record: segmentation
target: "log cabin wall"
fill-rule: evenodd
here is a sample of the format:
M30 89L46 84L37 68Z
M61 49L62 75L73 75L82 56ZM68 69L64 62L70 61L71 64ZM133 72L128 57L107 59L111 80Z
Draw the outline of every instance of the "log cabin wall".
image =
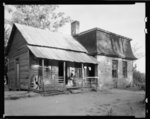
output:
M9 84L8 84L10 89L15 90L28 89L28 85L27 85L29 77L29 58L28 49L26 45L26 43L24 39L18 30L15 30L14 36L12 40L12 44L10 48L10 50L8 56L9 60L8 69L8 74Z

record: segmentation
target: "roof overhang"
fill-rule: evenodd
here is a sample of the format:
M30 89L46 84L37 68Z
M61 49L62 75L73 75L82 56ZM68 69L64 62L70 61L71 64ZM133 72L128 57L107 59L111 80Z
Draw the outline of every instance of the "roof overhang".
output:
M38 58L49 59L53 60L66 61L74 62L83 63L89 63L96 64L98 63L96 58L93 57L88 55L88 54L82 52L66 51L68 50L57 49L44 47L34 46L27 45L27 46L32 53Z

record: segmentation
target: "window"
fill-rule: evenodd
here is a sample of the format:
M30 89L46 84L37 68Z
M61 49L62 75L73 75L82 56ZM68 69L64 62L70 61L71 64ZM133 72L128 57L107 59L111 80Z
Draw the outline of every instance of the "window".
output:
M127 78L127 62L125 61L124 60L122 66L123 64L123 77L126 78Z
M117 78L118 76L118 61L117 60L113 60L112 63L112 76L113 78Z

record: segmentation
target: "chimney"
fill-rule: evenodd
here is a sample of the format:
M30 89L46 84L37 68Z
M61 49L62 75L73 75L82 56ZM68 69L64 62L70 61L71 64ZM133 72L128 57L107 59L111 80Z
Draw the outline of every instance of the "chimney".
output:
M71 24L71 35L74 36L78 34L79 32L79 28L80 24L79 21L73 21Z

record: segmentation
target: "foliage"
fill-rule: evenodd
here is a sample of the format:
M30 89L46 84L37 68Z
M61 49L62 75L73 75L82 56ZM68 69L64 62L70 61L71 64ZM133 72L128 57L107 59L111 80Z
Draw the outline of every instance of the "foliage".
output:
M68 16L64 16L66 15L62 12L57 11L58 5L5 5L5 24L4 28L5 32L5 46L7 46L7 44L9 37L13 22L14 23L18 23L27 25L39 28L51 30L49 31L57 31L58 28L62 26L66 23L71 21L70 17Z
M7 45L10 35L13 23L18 23L27 25L43 29L47 29L51 31L57 31L57 29L65 24L65 23L70 22L71 22L71 18L68 16L64 16L66 15L62 12L57 11L58 5L5 5L4 10L5 14L4 21L4 51L5 57L7 60L6 55L6 49ZM7 69L7 67L6 62L4 68ZM6 69L5 72L6 74Z
M135 65L133 72L133 82L134 86L137 86L141 89L145 90L145 74L140 72L136 70L136 66Z
M145 55L143 50L141 50L143 47L137 43L134 43L132 47L133 52L138 59L143 58Z

